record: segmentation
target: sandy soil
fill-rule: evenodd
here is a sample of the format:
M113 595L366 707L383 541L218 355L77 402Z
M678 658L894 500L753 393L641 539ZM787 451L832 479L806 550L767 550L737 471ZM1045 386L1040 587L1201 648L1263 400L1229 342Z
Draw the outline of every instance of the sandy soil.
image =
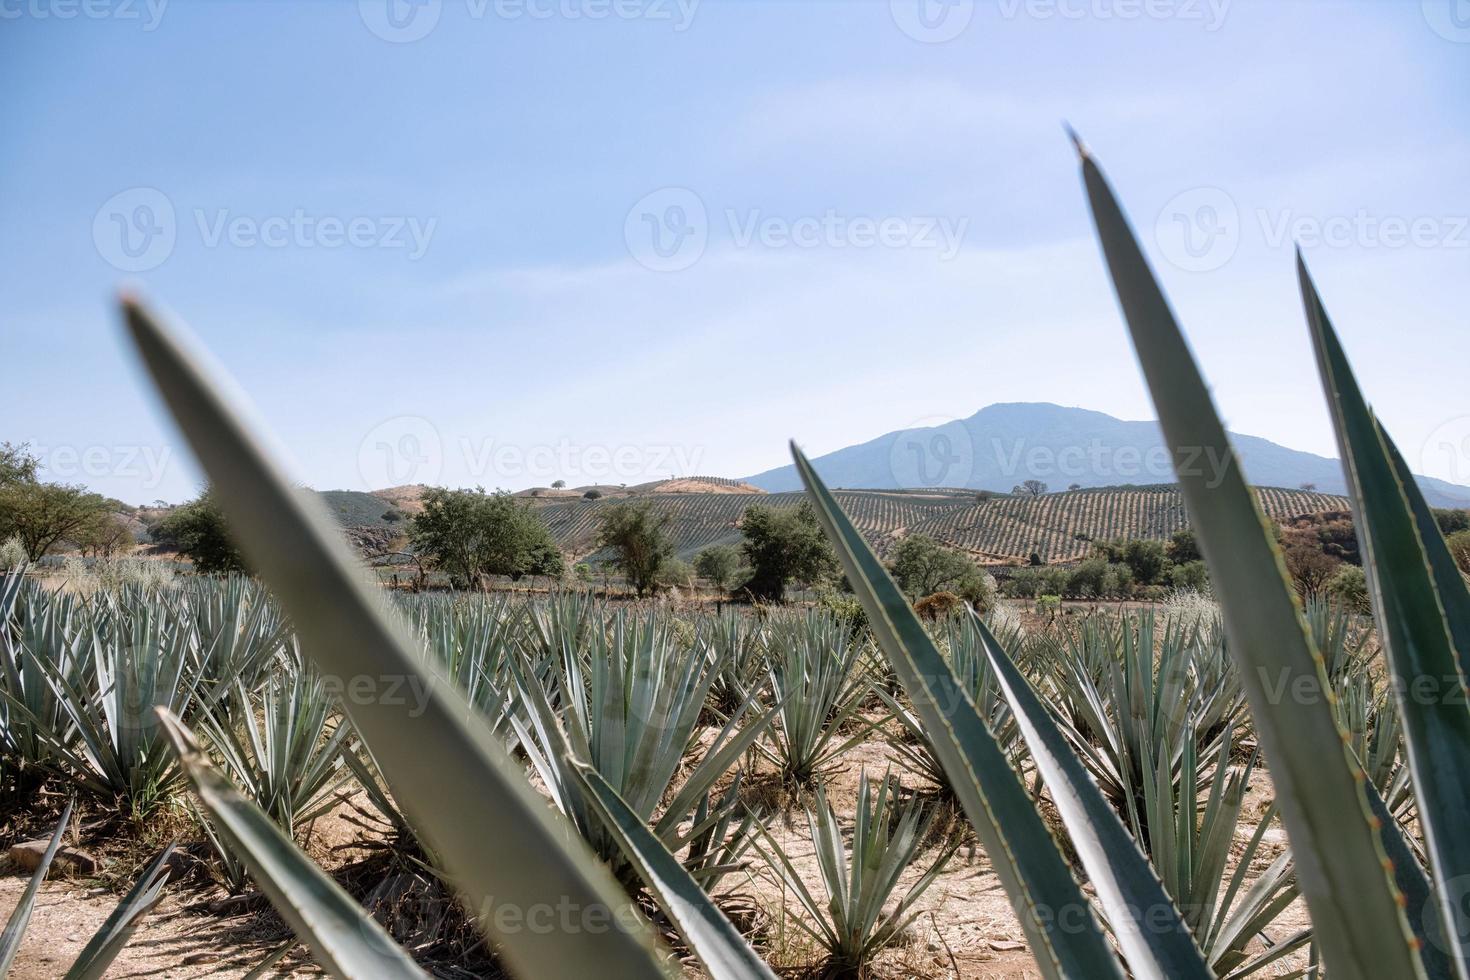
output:
M903 945L883 953L878 963L883 977L1038 978L1021 930L995 874L966 827L967 842L917 906L922 909ZM279 924L255 913L219 914L189 909L224 895L219 889L188 882L175 888L148 917L108 977L241 977L280 944ZM43 888L36 913L11 975L22 980L48 980L62 973L119 900L90 880L50 880ZM726 887L753 899L762 910L760 936L769 959L788 976L800 976L820 959L805 934L781 918L800 908L792 897L783 901L783 884L757 857L746 878ZM903 775L905 785L923 790L922 780L903 772L885 741L872 740L847 752L828 780L828 798L839 814L852 814L861 771L877 779L889 768ZM816 895L823 898L804 813L799 803L766 821ZM311 854L330 868L356 856L339 847L358 839L359 831L338 812L318 820L307 843ZM8 914L24 888L27 878L7 863L0 867L0 914ZM320 975L300 946L268 977ZM1271 790L1263 772L1255 778L1244 812L1252 820L1264 810ZM1279 939L1307 925L1305 910L1299 900L1272 930ZM771 799L771 782L761 789L764 761L752 773L752 798ZM900 892L927 868L937 852L928 849L905 877ZM1264 975L1278 975L1304 965L1300 954L1270 968ZM1237 828L1237 842L1242 847L1255 828L1249 822Z

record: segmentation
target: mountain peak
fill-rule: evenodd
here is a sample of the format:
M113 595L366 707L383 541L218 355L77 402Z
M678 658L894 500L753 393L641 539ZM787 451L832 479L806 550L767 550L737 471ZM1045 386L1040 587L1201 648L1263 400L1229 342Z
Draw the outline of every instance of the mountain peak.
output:
M891 432L813 459L814 468L831 487L875 489L962 488L1007 492L1027 480L1039 480L1051 490L1126 485L1174 484L1173 462L1157 421L1126 421L1098 411L1046 402L1002 402L985 406L966 419ZM1252 485L1292 488L1309 485L1324 493L1347 492L1338 460L1294 450L1258 437L1230 434ZM1433 506L1470 507L1470 488L1426 477L1418 478L1426 497ZM799 490L802 486L793 466L785 466L745 478L746 482L769 492ZM1229 463L1201 453L1195 464L1220 471Z

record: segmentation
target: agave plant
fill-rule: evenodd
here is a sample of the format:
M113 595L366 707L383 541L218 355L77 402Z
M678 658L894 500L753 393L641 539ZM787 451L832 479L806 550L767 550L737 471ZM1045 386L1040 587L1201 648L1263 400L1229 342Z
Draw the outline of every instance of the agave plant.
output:
M795 918L794 922L822 946L829 958L829 976L861 976L875 954L896 942L920 911L913 906L945 868L957 848L953 841L943 846L922 873L891 905L890 901L898 892L903 873L918 862L933 815L912 797L900 804L901 786L896 778L885 775L874 793L866 772L861 775L850 853L845 845L839 819L828 803L823 786L816 791L816 811L806 813L825 895L819 899L806 884L788 854L768 831L760 829L763 842L755 845L796 897L811 921Z
M686 647L675 641L667 622L656 616L637 616L621 611L613 615L606 630L583 630L584 647L573 647L570 633L557 630L558 646L552 667L541 676L518 661L513 667L525 713L510 716L520 742L558 806L603 860L613 861L626 885L634 872L620 862L620 847L608 834L571 771L577 763L593 768L614 788L634 813L653 824L655 834L675 853L697 840L696 858L725 849L726 840L698 840L718 829L728 830L738 799L729 793L712 804L711 791L770 722L770 713L738 727L750 704L736 711L707 746L698 746L698 722L716 671L716 661L705 646ZM685 759L697 746L705 753L660 814L655 812L671 789Z
M1367 407L1304 266L1298 269L1311 332L1342 452L1378 630L1394 695L1427 870L1366 772L1340 722L1322 649L1305 619L1189 349L1100 169L1084 151L1083 172L1104 254L1169 445L1175 447L1180 484L1221 604L1225 631L1291 845L1294 878L1311 914L1314 951L1333 978L1470 977L1470 931L1458 915L1459 886L1470 877L1470 844L1454 823L1470 806L1470 717L1460 691L1470 667L1470 594L1402 457ZM1084 893L1000 746L876 556L798 451L796 465L867 618L1012 901L1044 977L1122 977L1124 968L1141 977L1211 978L1241 947L1196 917L1196 934L1047 707L995 638L982 633L985 654L1096 895ZM428 709L415 717L389 703L354 704L349 710L408 818L434 843L472 908L491 900L621 908L608 873L539 803L512 762L452 685L430 681ZM252 562L274 586L302 634L303 649L328 672L420 676L410 638L375 608L319 507L299 499L191 358L139 308L129 307L129 325L150 369L217 488ZM684 868L594 767L573 763L566 772L713 977L769 977L769 973ZM383 975L382 949L270 821L231 823L261 885L329 969L345 975ZM499 928L489 916L485 925L519 975L651 976L665 969L644 928L551 933ZM185 767L208 807L233 804L184 745ZM1169 888L1200 895L1212 876L1191 867L1191 879L1176 878ZM1231 462L1222 472L1188 465L1203 454ZM1172 810L1204 834L1192 807L1182 800ZM1239 784L1215 775L1223 801Z
M306 666L274 672L258 694L237 681L233 708L227 713L204 712L200 725L229 778L291 838L298 826L313 819L336 802L335 793L352 775L341 756L352 729L338 718L338 708L320 676ZM245 868L239 856L218 838L207 821L202 824L220 859L227 888L238 894L245 884Z
M75 595L50 592L27 580L21 571L0 576L0 760L5 765L7 791L24 798L71 752L78 737L64 706L65 689L86 690L91 662L84 649L91 636L82 629L82 603ZM51 683L52 675L65 679L65 685Z
M726 611L709 627L709 640L717 665L710 692L710 705L720 716L726 717L754 698L762 687L766 671L761 634L751 618Z
M1201 655L1197 630L1166 622L1160 636L1152 612L1133 615L1094 614L1064 640L1042 643L1037 654L1047 672L1052 702L1062 707L1063 733L1148 854L1155 848L1154 799L1163 787L1173 799L1193 800L1181 792L1186 781L1207 790L1213 770L1199 764L1213 758L1221 741L1227 739L1243 704L1238 685L1223 683L1218 675L1207 684L1196 667L1200 661L1215 665L1223 650ZM1167 825L1156 832L1167 838Z
M865 739L882 721L863 724L853 733L844 729L857 715L871 686L862 665L865 649L841 620L827 613L809 611L798 617L773 619L768 626L765 643L767 669L771 688L778 707L778 717L762 750L789 785L816 786L839 755Z
M961 690L968 696L1013 767L1020 771L1024 746L1009 706L1001 693L984 655L980 634L970 616L949 617L941 626L941 641L948 652L950 665ZM901 734L889 736L889 743L898 759L906 768L937 786L947 788L949 784L943 763L933 741L918 715L898 697L880 689L879 695L902 727ZM1020 640L1020 623L1010 623L1007 632L1013 643Z

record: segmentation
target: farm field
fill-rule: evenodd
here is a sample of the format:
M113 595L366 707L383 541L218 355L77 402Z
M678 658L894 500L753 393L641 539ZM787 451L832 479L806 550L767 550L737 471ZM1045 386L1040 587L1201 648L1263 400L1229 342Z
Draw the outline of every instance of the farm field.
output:
M10 664L40 658L68 673L70 695L12 673L0 688L6 726L3 824L7 838L43 837L67 795L80 794L67 852L101 856L96 873L60 867L40 893L35 935L65 934L65 941L23 943L13 977L48 977L68 963L167 833L180 837L179 873L115 965L116 975L243 976L290 935L258 897L236 853L210 839L201 814L185 805L183 775L159 725L146 723L109 754L91 756L84 745L100 733L67 721L76 716L105 727L99 711L109 704L102 677L130 670L122 638L148 628L180 655L178 680L156 696L181 714L236 782L420 957L453 975L455 962L481 976L496 968L482 953L464 956L466 925L441 886L411 867L425 856L344 715L334 708L275 603L247 580L182 579L169 588L80 595L10 578L3 630ZM792 906L790 874L819 895L823 884L807 814L827 803L846 834L852 830L863 778L901 782L901 798L932 824L904 854L909 864L891 897L896 902L936 860L955 852L913 905L902 932L875 949L866 969L878 977L1021 977L1033 975L1032 950L974 833L968 827L905 699L885 700L893 683L867 630L828 614L798 609L745 610L717 617L696 606L607 607L584 595L525 601L502 597L400 596L393 612L410 623L424 667L451 677L518 758L548 807L570 806L526 704L509 711L499 689L566 698L582 676L598 676L600 659L693 671L697 713L681 723L673 790L707 779L710 799L733 815L711 843L726 857L705 882L769 963L798 975L821 970L829 957L793 919L816 920ZM1244 780L1235 829L1223 842L1222 892L1235 874L1284 900L1258 931L1243 937L1241 954L1256 955L1299 934L1306 915L1281 864L1281 830L1267 826L1271 786L1263 767L1241 770L1247 747L1253 740L1213 607L1197 604L1158 611L1039 617L1025 605L1002 604L988 621L1059 715L1088 731L1073 685L1085 676L1111 714L1122 691L1108 685L1106 657L1128 666L1141 647L1188 670L1179 702L1168 706L1171 730L1198 745L1198 765L1173 772L1174 780ZM931 625L933 639L970 684L1024 782L1036 774L994 685L976 660L979 635L965 618ZM1360 684L1369 650L1363 625L1322 608L1312 614L1347 682ZM757 732L749 747L711 776L697 770L728 734L722 719L735 709ZM572 703L567 723L585 723L593 759L608 721L633 708ZM620 790L658 822L670 793L627 774ZM252 753L246 732L297 726L285 757ZM315 975L318 971L298 945L268 975ZM1100 784L1125 795L1133 777L1102 767ZM833 686L795 687L808 672L835 670ZM1258 974L1279 975L1304 962L1304 950ZM592 824L573 823L616 866ZM0 884L0 899L17 901L23 877ZM782 696L804 702L756 722ZM1391 756L1375 776L1388 785L1400 762ZM1382 720L1370 714L1359 737L1372 738ZM688 867L715 866L677 847ZM589 653L563 661L564 640ZM16 714L20 702L43 706L33 718Z
M1155 486L1063 491L1035 497L985 494L964 490L879 491L834 489L833 493L869 543L882 555L902 536L922 533L968 553L983 563L1024 562L1034 550L1049 562L1076 561L1087 554L1092 539L1135 538L1164 540L1189 525L1182 498L1176 486ZM688 560L709 544L739 544L739 521L746 508L757 503L780 509L795 507L803 497L801 493L667 492L663 482L589 500L577 493L550 491L525 497L538 511L561 549L577 562L593 556L600 519L607 508L631 499L647 503L659 514L667 514L678 557ZM1349 502L1344 497L1301 489L1257 488L1255 492L1263 513L1277 521L1315 513L1347 511ZM335 491L322 494L343 525L381 524L382 498L400 503L413 497L393 490L371 495ZM686 482L695 486L707 485L715 478L697 477Z

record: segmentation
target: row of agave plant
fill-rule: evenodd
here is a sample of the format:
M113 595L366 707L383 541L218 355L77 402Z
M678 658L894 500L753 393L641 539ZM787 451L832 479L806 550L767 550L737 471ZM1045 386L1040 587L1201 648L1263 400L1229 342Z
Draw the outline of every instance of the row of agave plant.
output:
M547 787L558 810L634 897L643 889L639 874L578 786L578 765L597 771L707 893L725 896L726 879L760 854L808 913L793 920L827 951L833 968L858 971L909 924L913 904L945 866L957 840L941 848L923 877L894 902L900 872L922 852L935 808L885 775L874 791L863 776L853 850L885 867L867 889L849 890L838 822L821 786L852 745L883 736L899 762L943 796L952 794L940 755L875 650L871 634L825 612L772 610L679 620L661 612L611 611L588 595L571 593L548 601L404 596L390 612L414 636L423 670L448 678L502 745ZM288 839L349 792L364 789L382 827L412 842L412 830L341 708L344 699L421 697L405 686L335 691L304 657L277 606L250 579L198 579L164 590L121 587L84 598L13 575L3 580L0 679L0 761L10 805L23 804L46 780L144 819L177 791L183 773L153 709L161 705L199 733L199 746L238 793L256 805ZM1089 617L1076 627L1027 634L993 624L1051 699L1054 713L1120 814L1150 853L1189 855L1169 893L1204 914L1224 971L1247 962L1244 948L1295 896L1286 854L1272 868L1273 888L1256 888L1242 908L1230 908L1261 843L1261 832L1226 876L1249 767L1240 772L1230 749L1242 702L1216 618L1168 621L1145 615ZM789 786L816 789L816 808L808 816L826 898L818 900L740 789L752 759ZM1031 772L1023 741L983 653L984 634L972 618L959 616L931 629L967 696L983 710L1018 775ZM208 819L199 821L220 883L236 894L249 885L245 859ZM1322 620L1335 624L1341 674L1366 662L1360 646L1348 647L1343 617ZM1182 802L1214 787L1202 824ZM1258 958L1263 966L1301 943L1295 939Z
M1470 595L1402 458L1366 405L1305 268L1298 264L1302 293L1359 530L1381 654L1371 665L1329 615L1303 611L1239 465L1201 474L1185 460L1235 458L1198 367L1104 177L1085 151L1081 166L1104 255L1168 443L1176 448L1179 481L1221 604L1223 640L1197 624L1182 638L1097 625L1066 641L1071 655L1051 662L977 621L946 657L800 452L792 450L820 520L864 609L882 659L878 687L908 733L912 760L944 775L1010 899L1044 977L1234 977L1310 944L1310 966L1336 977L1470 977L1470 936L1460 903L1470 874L1470 841L1451 822L1470 808L1470 713L1463 698L1470 643ZM853 672L765 665L770 681L758 699L740 696L758 673L650 658L632 673L606 652L582 655L599 642L618 650L648 642L638 623L624 623L619 639L579 636L563 622L545 621L545 660L515 657L480 688L426 665L409 618L395 614L363 583L325 514L301 497L178 336L129 299L125 319L146 366L210 477L252 563L289 613L301 651L323 678L406 680L422 699L345 698L344 707L381 797L419 837L516 976L668 976L672 963L643 918L630 911L629 884L646 889L688 948L715 978L774 975L709 894L728 855L706 858L691 836L722 803L701 795L690 824L674 828L635 791L669 754L633 752L630 738L602 743L594 726L657 718L679 744L678 691L704 687L700 699L745 709L746 722L720 726L720 751L739 756L749 727L763 723L800 748L794 714L816 692L843 692ZM342 976L422 976L412 960L229 778L174 711L158 714L213 829L327 970ZM888 855L922 834L886 779L876 791L865 780L850 850L821 798L811 826L829 902L796 888L833 946L873 936L895 868ZM1265 818L1232 872L1227 855L1246 783L1264 762L1290 848L1247 882L1269 820ZM599 909L617 928L525 929L495 912L504 907ZM1312 927L1251 957L1245 942L1300 894ZM798 756L816 780L836 754L791 751L766 738L766 752ZM624 706L643 675L661 678L636 711ZM526 777L522 751L559 805L550 809ZM1223 646L1230 660L1198 661L1197 649ZM1067 843L1090 888L1085 892L1061 842ZM1064 832L1055 835L1042 810L1053 807Z

